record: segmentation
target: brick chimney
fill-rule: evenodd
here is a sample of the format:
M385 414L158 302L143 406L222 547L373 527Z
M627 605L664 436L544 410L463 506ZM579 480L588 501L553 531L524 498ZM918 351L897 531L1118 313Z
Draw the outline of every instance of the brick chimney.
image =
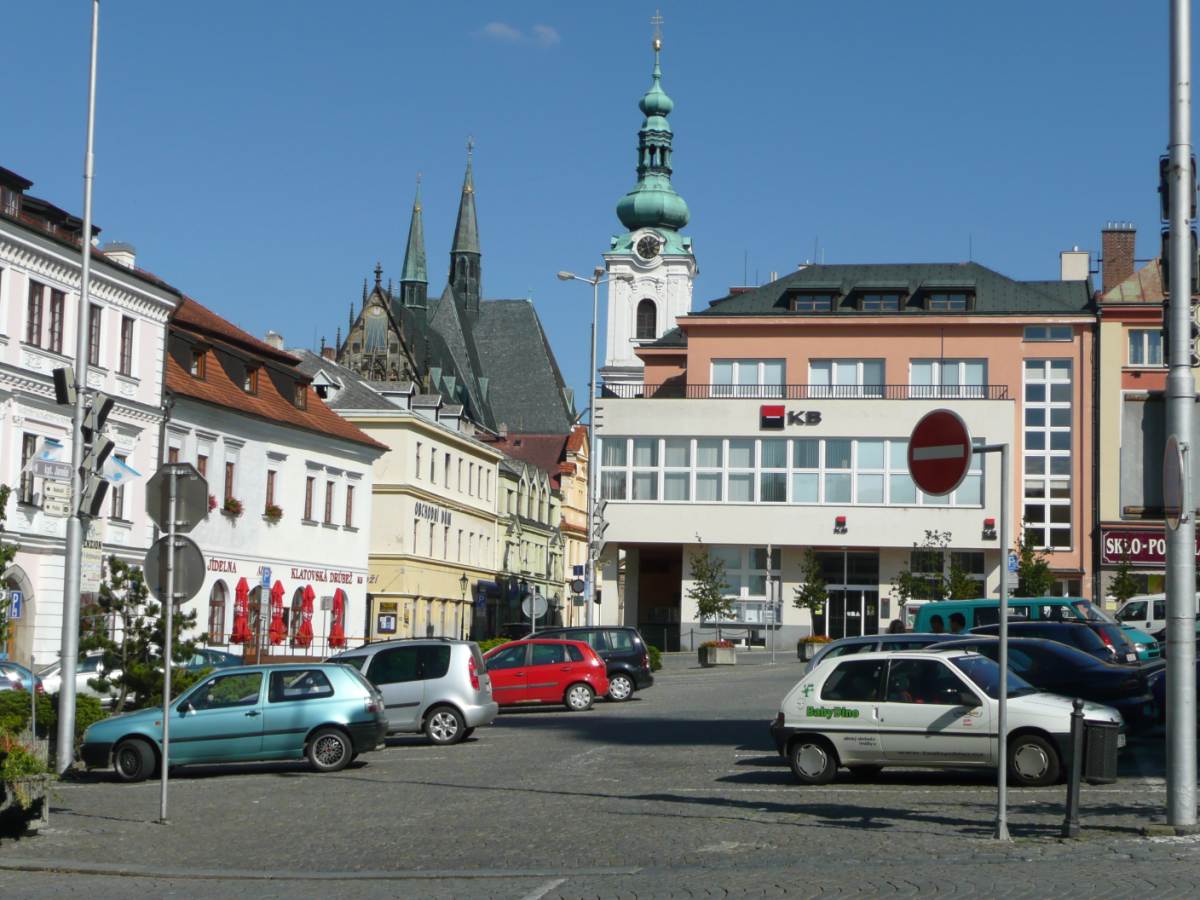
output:
M336 350L334 347L326 345L321 347L320 355L323 359L336 362Z
M1102 232L1102 292L1106 294L1134 273L1134 255L1136 230L1132 224L1127 222L1109 222Z

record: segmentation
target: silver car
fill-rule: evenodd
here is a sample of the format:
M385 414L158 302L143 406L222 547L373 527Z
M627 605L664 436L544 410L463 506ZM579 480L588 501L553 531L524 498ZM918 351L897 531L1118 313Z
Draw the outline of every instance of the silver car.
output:
M811 672L823 661L841 656L888 650L919 650L939 642L964 637L958 634L922 633L891 633L848 637L831 642L818 651L805 667L805 674Z
M329 661L354 666L383 693L389 733L424 733L432 744L441 745L454 744L470 736L476 727L493 723L500 709L492 694L492 684L478 646L474 642L442 638L379 641L335 655Z
M113 683L122 674L119 669L106 671L103 662L104 652L99 650L87 652L77 663L75 676L77 693L97 697L103 706L108 707L114 705L119 694L119 689ZM47 693L58 693L61 688L61 659L42 669L39 673ZM109 688L106 693L102 693L94 688L90 682L103 674L109 683Z

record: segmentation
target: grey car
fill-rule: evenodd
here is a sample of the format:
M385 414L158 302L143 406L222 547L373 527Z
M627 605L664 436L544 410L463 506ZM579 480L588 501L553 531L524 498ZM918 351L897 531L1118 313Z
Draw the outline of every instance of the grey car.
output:
M932 644L948 640L960 639L964 635L933 633L900 633L898 634L877 634L843 638L825 645L806 665L805 673L813 671L822 661L841 656L885 650L899 651L924 649Z
M493 723L500 708L493 698L491 681L478 646L474 642L441 638L385 641L370 644L332 656L328 661L354 666L383 693L389 733L424 733L431 743L441 745L454 744L470 736L476 727Z

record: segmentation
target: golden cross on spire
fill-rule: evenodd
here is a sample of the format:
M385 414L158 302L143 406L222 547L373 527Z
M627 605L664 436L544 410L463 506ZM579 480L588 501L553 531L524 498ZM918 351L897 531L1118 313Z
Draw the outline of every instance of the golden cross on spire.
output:
M661 50L662 44L662 25L664 21L660 11L657 8L655 14L650 21L654 28L653 48L657 51Z
M469 161L473 155L473 149L475 145L472 134L467 137L466 147Z

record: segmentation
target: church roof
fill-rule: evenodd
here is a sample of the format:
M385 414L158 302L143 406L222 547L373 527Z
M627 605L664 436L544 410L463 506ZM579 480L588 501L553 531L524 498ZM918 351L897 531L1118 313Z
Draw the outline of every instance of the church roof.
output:
M417 191L414 201L411 217L408 238L400 281L428 283L426 255L423 235L422 208L420 194L420 186L418 181Z
M474 198L473 172L472 163L469 157L463 186L451 253L461 252L480 253L480 244Z

